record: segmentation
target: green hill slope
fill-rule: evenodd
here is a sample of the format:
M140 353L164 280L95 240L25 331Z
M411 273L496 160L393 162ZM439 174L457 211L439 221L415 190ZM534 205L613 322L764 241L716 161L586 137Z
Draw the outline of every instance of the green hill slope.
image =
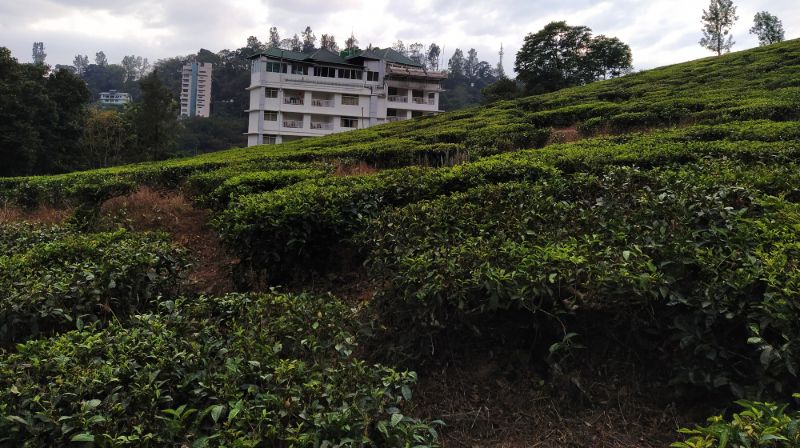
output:
M0 313L15 325L0 331L9 347L0 356L0 435L0 443L93 438L111 444L217 443L286 446L332 444L386 446L436 445L439 439L431 424L407 416L414 376L383 365L427 366L487 346L493 360L506 356L503 375L539 376L551 400L588 403L584 408L616 409L613 395L632 389L669 391L660 406L690 397L714 404L734 398L785 398L797 388L800 363L800 268L800 40L677 65L525 99L280 145L231 150L184 159L53 176L0 179L0 198L23 207L49 206L74 208L73 226L42 230L0 226L0 241L11 253L0 261L0 291L6 292ZM233 276L241 289L262 291L277 285L306 290L361 288L344 303L335 298L277 293L179 299L173 287L182 269L182 253L171 254L158 237L126 235L124 246L88 243L109 238L108 233L92 233L102 202L143 186L180 190L199 207L210 208L210 224L238 261ZM53 252L48 235L60 246L72 247L92 279L50 265L61 287L49 289L35 262ZM615 369L640 371L647 379L605 393L584 385ZM581 421L553 446L592 444ZM89 264L101 253L107 258L138 252L134 267ZM86 286L93 293L77 307L74 290ZM24 334L38 311L45 326ZM68 401L50 384L70 383ZM653 433L645 446L664 444L663 434ZM450 435L476 426L452 422ZM539 390L531 380L516 395ZM137 302L137 282L149 292ZM99 340L113 340L119 351L104 347Z

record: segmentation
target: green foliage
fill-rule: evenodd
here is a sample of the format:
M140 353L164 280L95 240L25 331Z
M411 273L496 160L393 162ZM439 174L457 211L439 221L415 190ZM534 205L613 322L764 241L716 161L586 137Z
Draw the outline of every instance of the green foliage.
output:
M701 46L717 53L718 56L724 52L728 52L735 43L729 34L733 25L738 18L736 15L736 7L731 0L711 0L708 9L703 11L702 19L703 23L703 37L699 42Z
M110 320L154 308L154 300L160 296L175 293L186 265L183 252L173 247L163 235L135 234L123 230L107 233L81 234L64 227L39 228L21 224L0 226L0 278L0 343L21 341L98 322L106 323Z
M81 79L64 69L57 70L48 76L48 69L42 64L19 64L7 48L0 47L0 136L0 157L4 162L0 169L0 176L8 176L58 172L75 168L79 156L77 144L83 123L85 107L89 100L89 93Z
M616 316L630 331L657 338L672 368L674 382L712 388L726 387L738 396L761 393L765 389L780 390L796 376L800 358L798 312L791 302L798 277L790 261L800 241L790 230L799 221L795 205L759 197L759 188L783 195L795 188L781 178L796 169L794 164L784 171L773 164L755 173L736 163L704 162L644 171L628 168L597 168L598 175L584 174L540 178L532 183L516 183L487 186L389 211L370 223L363 237L371 249L368 264L372 276L383 286L373 303L374 313L403 346L443 330L478 327L486 314L501 310L527 311L533 320L595 312L598 308Z
M131 122L136 130L136 145L143 160L158 160L166 158L174 150L175 138L175 133L177 126L176 118L178 110L176 102L171 93L161 82L156 70L139 81L142 94L141 102L133 104L129 112Z
M671 448L710 448L795 447L800 445L800 412L787 412L787 406L771 403L740 400L735 403L743 410L732 415L731 419L725 419L721 416L715 416L708 419L708 426L699 426L694 429L681 428L680 433L690 436L685 440L671 444ZM794 398L800 398L796 393Z
M330 258L337 254L333 251L363 228L366 222L384 209L467 189L488 182L498 182L515 179L535 179L552 171L534 161L513 159L509 157L495 157L469 165L437 169L407 168L387 171L371 176L328 178L304 181L278 191L241 197L215 219L214 224L224 242L240 256L245 266L280 278L296 271L293 266L302 265L308 270L330 269L337 264Z
M592 37L590 28L583 26L570 26L564 21L548 23L544 28L536 33L530 33L525 37L523 45L516 57L515 68L518 74L518 79L524 83L526 92L531 93L552 92L563 88L592 82L599 79L605 79L627 73L632 67L632 59L630 47L616 38L609 38L603 35Z
M766 11L762 11L755 14L753 27L750 29L750 33L756 35L759 41L759 45L763 46L781 42L784 40L785 33L782 22L779 18Z
M350 310L334 297L276 294L231 296L162 302L158 314L135 315L125 325L114 322L101 331L76 330L54 338L32 341L18 346L16 353L0 357L0 444L12 446L66 445L71 441L91 441L100 446L286 446L307 447L330 446L381 446L414 447L436 446L437 435L432 426L406 415L416 374L368 364L357 358Z

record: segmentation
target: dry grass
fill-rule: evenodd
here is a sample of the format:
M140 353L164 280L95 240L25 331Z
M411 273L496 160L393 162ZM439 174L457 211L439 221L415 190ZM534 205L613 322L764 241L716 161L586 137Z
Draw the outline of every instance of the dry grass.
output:
M333 174L336 176L356 176L367 175L376 173L380 170L363 161L356 162L337 162L335 171Z
M46 207L40 207L30 210L25 210L9 203L5 202L0 205L0 224L4 223L25 222L39 224L56 224L65 220L71 213L71 209L61 209Z
M574 142L580 140L584 138L579 132L576 125L562 128L554 128L551 133L545 145L556 144Z
M101 214L110 226L122 225L137 231L163 231L169 233L175 243L187 248L190 252L193 266L189 273L186 286L190 291L205 294L220 294L232 291L231 267L236 262L222 248L216 234L207 227L208 211L195 208L182 194L172 191L164 192L144 187L129 195L113 198L105 202L101 208Z

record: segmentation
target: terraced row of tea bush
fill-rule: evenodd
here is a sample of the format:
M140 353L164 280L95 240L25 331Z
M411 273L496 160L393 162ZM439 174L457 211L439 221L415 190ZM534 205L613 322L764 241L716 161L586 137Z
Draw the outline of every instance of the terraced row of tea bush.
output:
M364 446L423 447L436 445L437 435L434 427L404 415L416 375L366 363L352 354L357 349L350 310L335 298L272 293L261 295L233 295L161 302L153 314L138 314L123 322L114 322L102 330L73 330L55 338L34 340L18 346L16 352L0 356L0 446L65 446L73 442L92 442L97 446L194 446L281 447Z
M153 309L160 296L177 294L181 278L187 267L184 250L172 246L166 235L152 234L137 234L122 230L111 232L82 234L67 226L42 227L21 224L0 226L0 325L0 344L21 341L95 323L104 323L135 313Z
M373 219L388 209L489 184L513 181L533 182L539 179L556 178L569 173L603 171L609 166L633 166L648 167L722 157L749 163L773 163L795 160L800 148L795 137L800 134L800 125L796 122L779 123L768 121L731 123L720 127L697 126L646 134L633 134L552 146L539 150L520 151L485 158L473 163L436 169L411 167L385 171L374 175L353 177L330 177L302 181L279 190L240 197L216 218L215 226L230 249L254 270L267 272L279 280L288 273L329 268L341 247L351 247L364 254L363 246L352 239ZM788 187L797 176L790 171L783 180Z
M798 163L765 164L753 167L737 161L708 161L649 169L614 167L595 173L579 173L543 179L535 183L517 182L487 186L389 211L371 223L363 238L371 246L369 261L372 277L382 286L371 305L401 343L428 342L432 333L479 327L486 316L503 309L529 313L532 322L552 320L569 321L571 316L602 313L629 334L640 333L644 345L657 341L664 365L673 369L673 383L729 390L736 396L760 396L765 388L786 393L796 384L800 357L800 310L795 303L800 277L796 264L800 251L800 206L780 198L797 187ZM583 332L567 324L552 343L572 332ZM794 180L784 183L787 174ZM766 189L778 197L762 193Z
M67 225L46 227L27 224L0 225L0 324L0 446L61 446L76 442L93 442L98 446L435 446L438 438L435 427L406 415L416 374L366 362L355 355L358 345L353 311L335 297L279 294L233 294L222 297L180 297L180 282L187 268L184 250L173 245L165 235L124 231L88 233Z
M352 132L293 142L272 147L264 146L211 153L191 158L118 167L64 175L0 180L0 195L24 205L86 201L126 192L132 185L146 184L170 187L181 186L191 175L231 167L240 174L273 168L287 162L338 162L352 160L364 161L382 169L413 165L439 166L513 150L543 146L553 127L577 126L586 136L602 132L619 132L677 125L759 120L785 121L800 119L800 46L796 40L780 44L672 66L539 96L441 115L394 123Z

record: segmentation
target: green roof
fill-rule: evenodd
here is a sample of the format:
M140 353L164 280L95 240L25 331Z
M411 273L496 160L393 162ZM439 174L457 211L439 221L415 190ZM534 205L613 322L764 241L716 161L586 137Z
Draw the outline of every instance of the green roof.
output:
M302 62L314 63L332 64L350 66L356 66L337 54L325 49L316 49L310 52L297 52L273 47L265 51L251 55L248 59L254 59L263 56L271 58Z
M362 51L357 54L347 58L348 61L359 58L367 59L382 60L399 64L417 67L422 67L422 65L412 60L396 50L389 48L384 49L376 48Z

